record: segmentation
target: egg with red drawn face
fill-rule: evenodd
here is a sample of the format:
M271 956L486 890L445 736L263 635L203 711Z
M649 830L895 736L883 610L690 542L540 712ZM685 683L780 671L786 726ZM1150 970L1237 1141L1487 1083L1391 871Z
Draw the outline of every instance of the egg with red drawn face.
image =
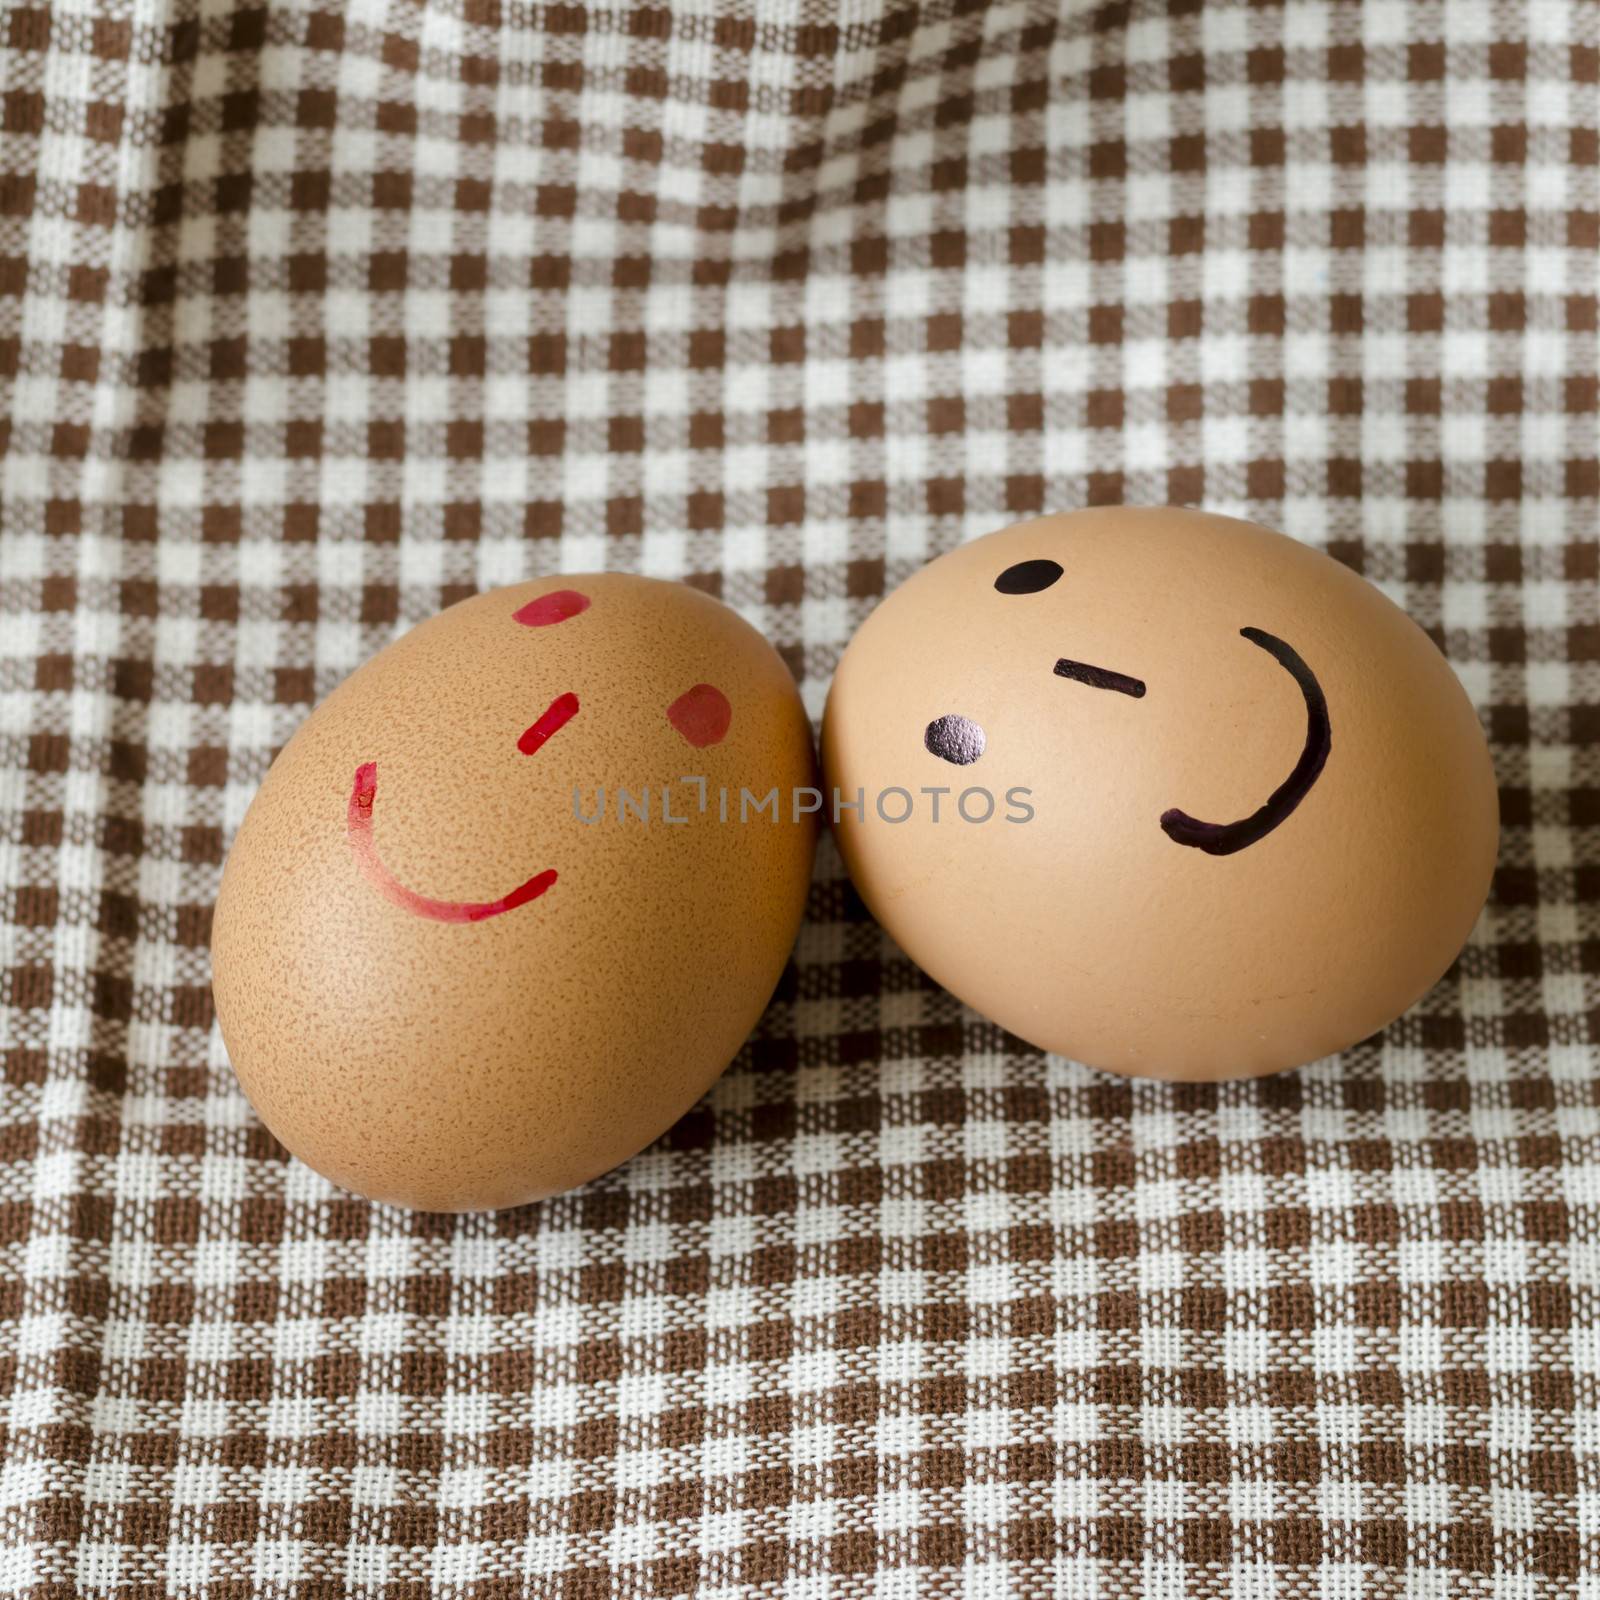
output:
M506 1207L579 1185L642 1149L687 1110L736 1054L777 985L803 911L815 841L811 729L790 672L770 644L725 605L687 586L616 573L542 580L469 598L414 628L354 672L304 722L272 764L241 824L225 865L213 923L213 987L222 1035L241 1085L268 1128L296 1155L340 1185L372 1198L442 1212Z
M1026 1040L1089 1064L1132 1075L1195 1080L1262 1074L1331 1054L1383 1029L1441 978L1467 938L1488 891L1498 843L1497 789L1476 711L1432 640L1376 588L1316 550L1249 523L1183 510L1116 508L1039 518L959 546L910 577L861 626L837 669L823 724L825 782L842 793L837 840L860 895L909 955L955 994Z

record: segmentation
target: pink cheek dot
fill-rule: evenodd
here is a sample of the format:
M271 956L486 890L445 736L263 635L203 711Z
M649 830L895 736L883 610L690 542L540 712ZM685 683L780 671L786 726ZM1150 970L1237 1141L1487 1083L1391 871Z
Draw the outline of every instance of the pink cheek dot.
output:
M581 613L590 607L591 600L581 592L570 589L561 589L539 596L513 613L513 621L528 627L542 627L562 622Z
M732 709L727 697L711 684L700 683L689 689L668 707L666 715L673 727L694 747L703 748L720 742L726 735L731 722Z

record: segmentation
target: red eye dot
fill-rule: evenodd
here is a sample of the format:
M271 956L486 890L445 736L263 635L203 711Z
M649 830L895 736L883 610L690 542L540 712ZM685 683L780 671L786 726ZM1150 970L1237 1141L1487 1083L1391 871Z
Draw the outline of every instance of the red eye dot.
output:
M732 708L726 696L714 686L702 682L689 689L668 707L666 715L673 727L693 746L701 748L716 744L724 738L731 724Z
M552 625L569 619L588 609L591 603L587 596L577 590L561 589L539 596L513 613L513 620L525 626L538 627Z

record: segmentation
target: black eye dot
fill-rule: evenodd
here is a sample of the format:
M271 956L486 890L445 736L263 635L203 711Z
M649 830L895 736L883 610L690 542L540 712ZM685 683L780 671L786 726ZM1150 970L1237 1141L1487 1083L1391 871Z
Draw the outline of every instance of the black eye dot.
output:
M1059 563L1045 557L1019 562L1005 569L995 580L994 589L1005 594L1027 594L1039 592L1055 583L1063 575L1063 569Z
M925 731L924 742L929 752L950 763L965 766L976 762L982 755L986 747L986 735L979 724L960 715L946 714L929 723Z

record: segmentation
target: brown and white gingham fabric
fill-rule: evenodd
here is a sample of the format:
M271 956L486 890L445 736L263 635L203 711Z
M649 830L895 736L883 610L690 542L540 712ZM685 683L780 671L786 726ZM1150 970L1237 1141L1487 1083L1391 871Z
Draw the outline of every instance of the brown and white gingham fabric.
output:
M0 1594L45 1597L891 1596L1600 1597L1600 151L1600 9L1589 0L927 4L735 0L273 0L9 0L0 11L0 1107ZM1201 504L1277 525L1366 573L1434 632L1485 718L1502 783L1505 846L1491 904L1458 967L1416 1011L1342 1058L1263 1083L1132 1085L1026 1048L931 986L873 927L825 849L795 960L754 1040L709 1097L636 1161L570 1197L496 1216L419 1216L350 1199L284 1156L238 1093L212 1022L207 923L225 846L270 758L316 698L403 628L472 590L564 567L676 575L720 595L778 642L816 713L845 640L878 598L935 552L1039 509L1123 501Z

